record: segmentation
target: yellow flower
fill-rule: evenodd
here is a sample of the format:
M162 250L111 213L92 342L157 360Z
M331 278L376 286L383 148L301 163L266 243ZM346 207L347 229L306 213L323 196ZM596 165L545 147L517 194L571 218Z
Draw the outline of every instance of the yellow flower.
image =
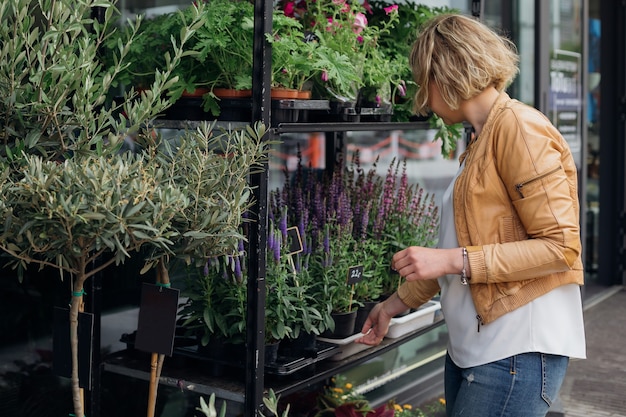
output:
M346 383L345 386L345 388L349 390L352 389L353 385L350 383Z
M339 394L343 393L343 389L340 387L335 387L331 389L333 390L333 391L337 393L341 393Z
M442 405L446 405L446 400L444 398L440 398L439 401L440 404Z
M401 412L402 411L402 407L398 404L394 404L394 407L395 411Z
M407 410L411 410L412 409L412 405L408 404L404 404L406 405L403 405L403 408Z

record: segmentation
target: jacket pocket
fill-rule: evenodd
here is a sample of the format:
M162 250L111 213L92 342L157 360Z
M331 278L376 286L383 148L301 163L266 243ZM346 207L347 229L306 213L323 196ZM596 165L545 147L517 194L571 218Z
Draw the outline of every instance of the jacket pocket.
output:
M515 185L515 188L520 198L524 198L526 193L527 193L526 189L530 187L541 183L541 181L554 174L562 170L562 166L560 165L529 179L520 182Z

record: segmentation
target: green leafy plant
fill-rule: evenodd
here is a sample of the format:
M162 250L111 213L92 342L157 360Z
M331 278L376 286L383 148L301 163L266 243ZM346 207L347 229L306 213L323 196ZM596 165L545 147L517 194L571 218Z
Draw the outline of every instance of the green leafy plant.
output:
M380 51L394 67L394 72L400 81L392 84L393 121L404 122L414 120L413 99L418 87L413 80L409 60L412 45L416 38L420 27L428 20L437 15L447 13L460 13L458 9L443 6L439 7L413 2L403 2L390 6L386 0L369 0L371 14L369 18L371 25L377 26L388 20L388 11L390 7L394 7L397 21L392 30L381 32L378 42ZM448 126L437 116L433 114L429 117L430 126L437 131L433 140L441 140L442 144L441 152L444 158L449 158L462 134L464 127L460 124Z
M276 417L288 417L289 412L290 408L290 404L287 404L281 414L279 407L280 395L277 396L274 391L270 388L267 394L263 398L263 403L266 410L271 414L267 417L275 416Z
M237 253L208 260L201 277L194 275L185 292L188 297L188 302L184 304L181 314L184 318L183 325L190 330L199 331L202 336L202 344L207 345L212 338L222 338L234 343L243 343L246 329L246 292L248 252L245 242L241 241ZM267 252L265 312L265 342L269 344L278 341L297 338L301 332L319 334L330 325L331 320L328 314L318 310L313 295L310 290L312 284L306 269L298 268L289 251L289 239L285 226L279 226L270 220Z
M277 9L289 18L295 20L304 28L307 44L314 46L315 54L314 61L320 70L319 75L312 79L316 96L326 98L331 94L338 98L345 100L350 96L355 97L353 88L360 80L355 63L351 60L349 55L330 44L322 35L325 35L327 21L324 15L320 15L316 22L316 14L324 9L333 8L332 4L310 2L300 2L301 7L296 10L293 2L284 1L277 5ZM319 7L313 10L313 6Z
M310 264L311 274L317 277L318 283L312 289L316 297L325 301L330 307L333 313L343 313L355 311L359 304L355 297L355 286L348 282L348 273L350 268L359 264L362 259L363 254L358 251L358 245L352 236L350 226L337 223L327 223L320 233L318 238L321 243L313 252Z
M279 407L280 395L277 396L271 387L267 393L263 398L263 402L265 409L262 415L269 417L275 416L276 417L288 417L290 406L291 405L287 404L281 414ZM200 406L195 409L200 411L207 417L218 417L217 410L215 406L215 393L211 393L208 404L204 398L205 397L200 397ZM222 404L219 415L220 417L224 417L226 413L226 403L225 400Z
M116 52L120 45L128 45L128 55L122 70L114 80L114 84L137 89L145 89L150 87L155 79L155 69L162 71L168 66L168 62L175 51L176 45L180 44L185 33L190 29L195 32L202 23L198 16L204 14L207 6L202 1L177 11L149 17L137 15L134 20L121 21L121 16L117 16L117 24L110 27L101 52L101 62L105 68L114 66L118 58ZM205 74L208 69L198 61L193 49L197 42L197 38L191 35L185 43L185 50L172 73L176 80L167 91L175 101L185 92L192 92L206 81Z
M272 69L271 86L279 88L289 88L303 91L307 88L310 89L311 80L315 77L320 75L323 67L323 62L318 55L320 48L318 43L307 41L302 24L299 20L287 16L280 10L274 10L272 32L266 35L267 40L272 46Z
M211 91L204 95L204 109L216 115L220 113L218 104L219 98L212 92L216 88L225 88L239 90L252 89L254 22L254 6L249 0L211 0L202 17L203 25L197 30L197 44L193 47L197 54L196 59L203 64L207 75L205 86Z
M434 7L414 2L402 2L391 6L386 0L369 0L371 14L369 16L370 24L377 26L388 20L389 8L395 8L394 15L397 19L393 29L382 32L378 40L379 47L383 54L396 64L397 77L404 82L395 84L394 99L394 113L393 120L398 121L407 121L413 116L412 105L412 99L418 86L413 81L411 70L409 63L409 57L412 45L415 40L421 25L430 18L436 15L444 13L455 13L460 11L445 6L441 7Z
M103 49L102 60L105 67L113 65L117 58L108 51L120 44L125 44L131 40L129 51L130 58L117 80L117 84L142 88L151 84L154 78L154 69L162 69L166 66L176 44L180 44L187 29L192 29L194 35L187 38L184 53L174 71L175 81L166 92L175 100L179 98L186 92L190 93L200 89L208 90L203 96L203 108L216 116L220 114L219 99L212 91L216 88L227 88L243 90L252 88L253 32L254 11L252 2L245 0L211 0L210 2L198 1L177 11L151 17L137 16L135 21L120 22L115 31L111 30Z
M196 407L196 411L200 411L207 417L225 417L227 409L226 408L226 402L224 401L220 409L219 416L215 406L215 393L212 393L209 398L208 404L204 398L205 397L200 397L200 407Z

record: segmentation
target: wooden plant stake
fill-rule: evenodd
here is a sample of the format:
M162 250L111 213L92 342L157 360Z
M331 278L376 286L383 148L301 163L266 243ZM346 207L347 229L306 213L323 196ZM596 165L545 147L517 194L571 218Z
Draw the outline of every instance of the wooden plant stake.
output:
M352 308L353 299L353 295L355 291L355 284L363 280L363 272L364 268L363 265L357 265L355 266L349 267L346 280L346 285L351 285L351 289L349 303L349 312Z
M154 417L156 408L157 395L158 391L158 386L163 366L165 355L162 351L158 352L154 351L151 353L150 370L150 380L148 400L147 417ZM164 261L163 260L159 260L157 267L157 285L162 288L168 288L169 290L170 284L169 274Z

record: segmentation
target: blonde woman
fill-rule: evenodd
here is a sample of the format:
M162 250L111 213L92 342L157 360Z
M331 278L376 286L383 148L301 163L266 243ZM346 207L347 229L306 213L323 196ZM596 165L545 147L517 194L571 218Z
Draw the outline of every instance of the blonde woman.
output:
M583 283L576 167L567 143L546 117L534 108L510 98L504 90L518 73L518 56L512 43L475 19L460 15L439 15L425 24L413 46L410 60L415 80L420 87L415 97L415 112L421 114L432 111L449 124L468 122L474 129L473 138L460 158L459 171L443 196L438 248L409 247L393 255L392 266L406 281L394 295L374 308L363 326L361 343L376 345L382 340L394 315L410 307L418 307L440 292L442 309L450 333L445 373L445 392L447 415L451 417L537 417L546 415L561 386L570 358L584 358L586 354L580 287Z

